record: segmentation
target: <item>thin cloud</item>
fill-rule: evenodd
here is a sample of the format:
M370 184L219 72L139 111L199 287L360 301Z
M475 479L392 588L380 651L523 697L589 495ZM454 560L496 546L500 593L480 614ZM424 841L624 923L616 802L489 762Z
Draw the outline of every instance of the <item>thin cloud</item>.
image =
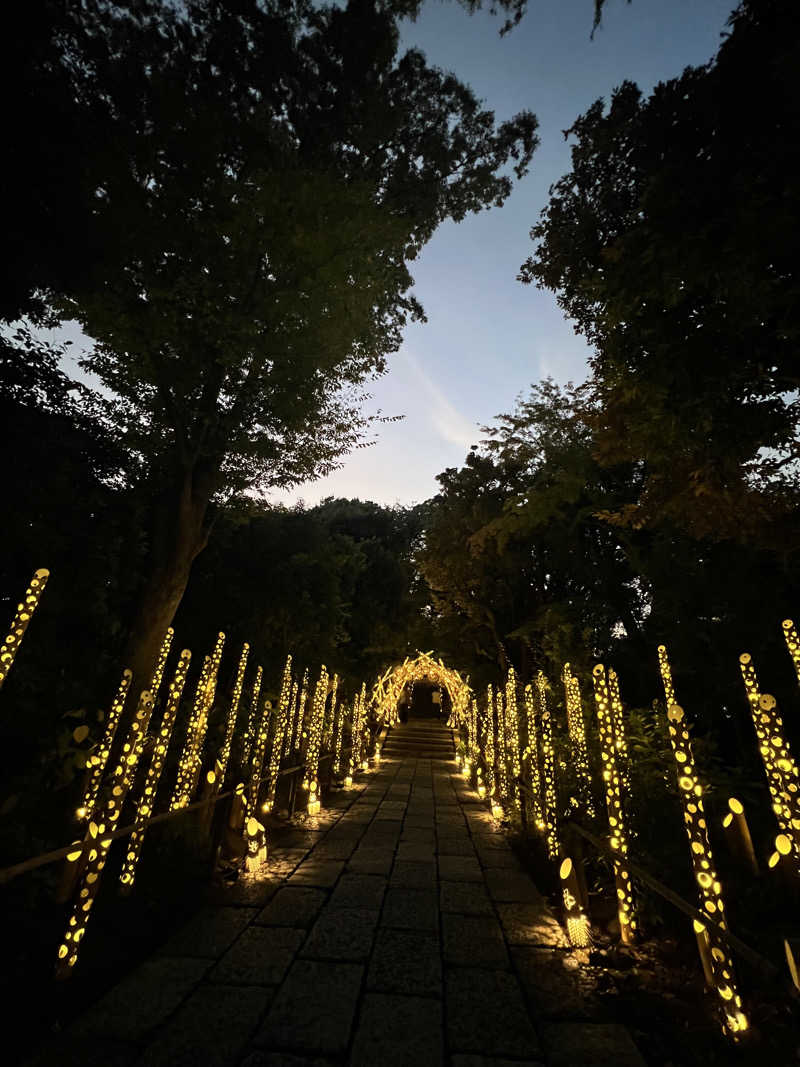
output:
M429 421L440 436L449 443L468 450L479 438L477 423L472 423L460 413L437 384L431 379L418 360L407 348L403 348L399 354L412 372L421 391L430 402L426 412Z

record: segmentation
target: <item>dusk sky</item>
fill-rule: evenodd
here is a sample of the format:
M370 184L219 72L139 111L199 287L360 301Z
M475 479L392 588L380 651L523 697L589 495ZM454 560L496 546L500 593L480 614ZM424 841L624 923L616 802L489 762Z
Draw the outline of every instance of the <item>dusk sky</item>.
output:
M412 269L416 294L425 308L429 322L408 328L402 349L391 358L389 372L370 389L374 399L369 409L407 416L403 421L379 428L379 443L354 453L335 474L281 497L313 503L328 495L367 498L381 502L407 504L424 500L437 491L436 474L447 467L461 465L471 444L482 437L478 428L514 406L515 397L527 391L531 383L549 375L561 382L585 379L587 348L558 309L553 295L515 281L519 266L533 249L528 233L547 201L549 186L570 168L570 153L562 133L594 101L628 78L648 92L657 82L679 74L685 66L704 63L717 51L721 32L734 5L728 0L607 0L602 26L591 41L592 0L532 0L523 22L509 35L498 38L499 19L480 12L470 17L457 3L427 3L418 22L407 25L403 43L423 49L431 63L454 72L503 120L526 108L537 114L541 141L527 178L518 184L505 206L441 226Z
M528 234L547 202L549 186L570 169L570 146L562 132L599 97L606 97L625 79L633 80L644 90L714 56L733 3L725 0L607 0L602 25L591 40L593 0L532 0L523 22L505 38L497 34L503 19L481 12L471 17L457 3L429 1L417 23L406 23L403 44L422 48L431 64L455 72L502 121L527 108L538 116L540 142L528 176L517 184L505 206L442 225L412 268L416 293L426 311L429 322L407 328L402 349L390 358L388 373L369 388L372 398L366 410L406 416L402 421L378 427L378 443L352 454L334 475L270 497L274 501L315 503L327 496L359 497L388 504L420 502L437 492L436 474L449 467L461 465L471 445L481 439L480 428L514 407L515 398L543 377L579 382L586 377L587 346L564 319L553 295L517 282L518 269L533 247ZM58 334L78 340L72 351L76 358L82 337L73 324Z

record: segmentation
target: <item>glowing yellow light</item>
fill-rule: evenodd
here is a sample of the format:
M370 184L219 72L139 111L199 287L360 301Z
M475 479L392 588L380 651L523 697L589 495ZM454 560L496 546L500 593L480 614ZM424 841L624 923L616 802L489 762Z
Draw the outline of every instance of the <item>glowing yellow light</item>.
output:
M284 741L288 732L297 686L292 680L292 656L288 655L285 663L276 717L276 726L269 757L266 787L266 801L263 810L268 811L274 808L282 753L284 749ZM254 807L258 798L258 788L256 788L253 801Z
M125 704L132 680L132 672L126 668L123 672L118 689L107 717L103 736L92 760L81 804L77 813L79 819L85 819L91 816L96 805L105 769L111 750L116 732Z
M702 797L702 789L698 787L688 792L682 789L680 795L684 810L684 821L690 845L690 855L696 880L698 884L701 905L724 928L724 905L720 884L713 870L713 854L708 836ZM747 1025L741 1010L741 1002L733 978L733 966L726 943L715 927L705 931L704 936L711 948L709 959L713 986L723 1002L733 1001L734 1013L723 1004L721 1012L723 1028L733 1038ZM683 787L687 778L692 784L697 780L689 730L684 711L675 701L675 692L666 648L661 644L658 648L659 666L667 701L668 730L679 773L679 784ZM743 815L743 806L734 798L729 798L730 817Z
M567 712L567 723L571 746L572 761L575 770L582 807L590 818L594 818L595 814L589 765L582 700L578 679L571 673L570 664L566 663L563 669L563 679Z
M37 607L49 576L49 570L42 568L35 572L12 621L8 632L0 648L0 688L1 688L11 668L29 623Z
M560 849L558 827L558 811L555 766L555 753L553 740L552 721L547 701L548 680L543 672L539 671L536 678L536 689L539 707L539 721L541 729L542 753L542 768L544 803L543 815L546 827L546 835L548 855L551 860L555 860L559 855Z

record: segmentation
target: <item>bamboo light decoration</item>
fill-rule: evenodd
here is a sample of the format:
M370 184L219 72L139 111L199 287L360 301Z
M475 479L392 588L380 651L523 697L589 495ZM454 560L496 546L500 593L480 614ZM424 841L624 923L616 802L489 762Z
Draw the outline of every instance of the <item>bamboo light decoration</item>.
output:
M287 757L291 749L291 739L292 727L295 711L299 697L299 684L297 680L293 679L288 712L287 728L285 732L283 743L283 758Z
M365 749L366 717L367 710L366 689L366 684L362 683L360 694L360 727L358 737L358 761L362 770L367 771L369 766L367 753Z
M581 903L581 892L576 873L571 858L567 857L562 862L559 869L559 875L562 887L562 895L567 931L570 942L574 947L581 948L588 947L591 943L590 928L588 918Z
M192 745L191 762L189 777L189 787L187 800L191 799L195 794L200 776L202 764L202 752L208 727L208 719L216 694L217 675L219 664L219 656L215 653L212 657L211 668L201 709ZM260 686L260 674L257 674L257 680ZM223 640L225 635L220 635Z
M623 710L620 694L618 678L613 668L609 668L607 675L607 682L611 703L612 726L617 758L617 764L626 793L630 791L630 767L626 733L624 725Z
M337 703L339 679L338 674L334 674L331 686L330 712L326 711L325 724L323 731L323 747L328 751L333 751L333 734L336 716L336 707Z
M665 693L668 702L668 728L677 768L679 790L690 847L690 854L702 909L720 926L725 927L724 904L721 885L714 867L713 856L708 834L703 802L703 788L697 777L689 732L683 709L675 702L670 667L665 646L661 645L657 649ZM714 926L695 932L710 949L710 959L706 956L713 978L712 984L719 998L725 1032L735 1038L749 1026L742 1009L742 1002L737 990L732 961L724 939Z
M628 853L628 833L622 800L622 784L616 761L616 747L614 738L611 699L604 666L597 664L593 671L594 692L598 719L601 754L610 831L609 845L620 858L614 861L614 869L617 893L617 904L621 938L624 944L632 944L636 931L636 923L633 906L633 890L626 864Z
M362 683L362 689L354 701L352 725L351 754L348 774L344 784L348 787L352 786L354 776L356 771L362 763L362 749L365 706L365 685Z
M740 658L741 669L755 727L760 751L766 772L773 807L781 832L776 840L776 852L770 857L769 866L774 868L782 854L790 857L794 875L800 877L800 777L786 737L783 723L774 696L760 692L750 654L744 653Z
M490 683L487 687L486 720L487 724L486 731L486 787L491 806L492 815L496 818L501 818L503 813L502 806L498 802L496 793L497 787L496 764L497 737L494 710L494 695L493 688Z
M506 738L508 749L508 761L511 771L510 795L513 804L519 805L519 780L521 773L519 737L519 723L517 705L517 684L515 670L510 666L507 676L505 704L506 712Z
M346 711L346 703L340 700L334 720L334 737L333 741L334 761L334 774L338 776L342 773L342 766L341 761L342 749L343 727Z
M307 763L307 772L309 780L309 787L307 811L309 815L315 815L319 813L321 806L319 780L319 761L321 746L323 723L329 683L326 665L322 665L319 678L316 684L309 730L309 741Z
M570 663L565 663L563 671L563 679L567 712L567 723L571 746L572 761L576 774L581 803L587 815L594 820L596 814L594 806L583 710L579 681L571 672Z
M731 797L728 802L729 810L723 818L722 823L731 852L748 868L753 875L758 876L759 869L743 804L737 798Z
M782 627L788 651L792 660L799 684L800 682L800 637L797 632L793 620L788 619L783 621Z
M97 820L91 819L83 847L68 855L68 861L77 862L85 856L87 861L81 872L78 891L58 954L56 978L67 978L77 960L79 944L85 932L90 912L97 895L101 877L111 845L111 836L117 825L125 798L131 785L143 747L153 705L150 692L146 690L141 693L135 717L129 728L117 765L111 778L111 787L104 814L98 811Z
M497 763L497 787L501 805L508 800L507 740L506 735L505 711L502 690L498 687L494 694L496 711L497 729L496 757Z
M269 736L272 707L271 701L264 700L251 765L249 797L249 809L252 813L257 811ZM291 670L293 657L289 653L284 666L275 719L275 733L279 732L281 719L288 704L292 681ZM273 737L273 750L277 738Z
M294 719L292 733L289 748L290 753L296 751L300 745L302 725L304 719L308 693L309 677L308 669L306 669L303 674L299 697L296 712Z
M186 735L178 766L176 780L170 804L170 810L175 810L188 804L191 792L191 786L193 778L195 742L200 726L211 683L211 673L213 669L213 657L206 654L197 684L192 709L187 726Z
M156 667L151 681L150 690L154 705L157 699L174 634L173 628L169 627L166 632L160 648Z
M35 572L11 623L9 631L0 647L0 688L1 688L11 668L29 623L36 609L50 574L49 570L42 568Z
M122 890L129 893L133 888L136 871L149 820L153 813L157 791L192 655L189 650L183 650L170 685L165 710L153 750L142 793L137 809L135 827L129 839L126 858L123 864L120 879Z
M241 652L226 725L226 732L217 762L218 766L218 783L219 789L223 787L231 751L240 702L243 689L244 678L249 652L249 644L245 641Z
M250 709L243 745L242 766L245 767L250 763L253 746L255 742L257 731L259 700L263 677L263 668L259 665L257 669L252 689Z
M86 784L81 804L76 813L77 819L82 820L92 818L97 801L106 765L109 758L113 742L132 681L132 671L125 669L108 715L104 732L97 751L89 757Z
M533 686L529 683L525 688L525 697L527 736L527 742L524 755L529 761L531 776L532 805L534 822L539 831L547 829L543 811L539 751L538 730L536 718L536 702L534 696Z
M266 788L266 798L261 810L266 813L274 809L281 760L285 736L288 731L293 705L293 696L296 691L296 685L291 676L291 655L288 655L279 700L276 722L276 729L271 748Z
M557 792L555 770L555 753L552 729L552 720L547 701L547 679L543 672L539 670L536 680L540 714L542 749L542 762L544 793L544 814L548 857L552 860L557 860L560 851L559 838Z

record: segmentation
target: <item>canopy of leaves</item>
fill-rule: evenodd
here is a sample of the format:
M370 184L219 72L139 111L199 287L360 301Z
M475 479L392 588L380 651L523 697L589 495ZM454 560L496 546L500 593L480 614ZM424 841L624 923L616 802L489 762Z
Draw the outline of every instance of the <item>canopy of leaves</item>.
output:
M597 451L604 463L641 462L645 466L641 494L629 506L608 516L629 524L671 522L700 536L746 538L781 547L797 541L792 513L800 499L797 344L800 324L797 255L800 154L800 94L795 73L800 63L800 25L795 4L784 0L742 4L731 18L731 31L713 62L658 86L647 100L629 81L615 91L607 111L599 100L574 124L573 170L552 187L550 202L532 233L538 248L522 267L521 280L554 290L564 310L595 347L594 366L599 407Z

